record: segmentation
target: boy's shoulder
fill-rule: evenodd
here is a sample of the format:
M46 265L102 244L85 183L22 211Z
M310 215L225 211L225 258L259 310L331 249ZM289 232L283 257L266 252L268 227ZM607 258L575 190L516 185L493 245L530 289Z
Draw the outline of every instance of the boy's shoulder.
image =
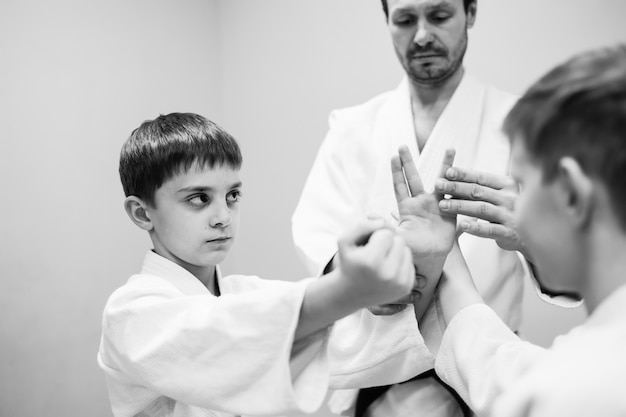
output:
M164 277L140 273L132 275L125 284L115 290L109 297L105 307L105 311L113 309L145 297L154 300L169 298L179 297L184 295L177 287Z

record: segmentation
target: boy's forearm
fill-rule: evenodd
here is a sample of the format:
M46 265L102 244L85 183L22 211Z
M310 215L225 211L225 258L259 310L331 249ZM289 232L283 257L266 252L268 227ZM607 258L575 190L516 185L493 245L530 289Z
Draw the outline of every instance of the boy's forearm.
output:
M294 338L294 340L298 340L334 323L335 321L344 317L363 307L362 302L357 295L351 297L344 281L342 278L338 269L336 269L309 284L305 293L300 312L299 319Z
M416 273L421 276L425 283L425 285L418 289L421 295L418 300L414 301L413 305L414 305L415 316L418 321L421 319L431 301L434 296L441 277L445 261L445 257L440 257L442 258L433 259L416 266Z
M456 243L448 256L444 265L442 275L439 286L439 300L446 326L458 312L467 306L478 303L484 303L475 286L468 267L457 243Z

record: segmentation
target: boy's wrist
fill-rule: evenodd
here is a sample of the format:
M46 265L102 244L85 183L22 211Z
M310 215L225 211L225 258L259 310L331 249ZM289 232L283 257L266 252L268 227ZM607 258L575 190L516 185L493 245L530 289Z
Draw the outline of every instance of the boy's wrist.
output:
M327 308L337 311L340 314L347 315L367 305L363 299L363 294L361 294L355 280L347 279L340 267L325 275L322 279L326 287L325 292L327 295L326 300Z

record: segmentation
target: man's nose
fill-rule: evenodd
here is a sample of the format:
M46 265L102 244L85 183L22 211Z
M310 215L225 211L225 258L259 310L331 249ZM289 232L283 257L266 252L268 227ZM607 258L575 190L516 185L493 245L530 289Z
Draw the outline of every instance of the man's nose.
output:
M414 37L413 42L417 44L422 47L423 47L433 42L433 36L430 25L425 19L421 19L417 25L417 30Z

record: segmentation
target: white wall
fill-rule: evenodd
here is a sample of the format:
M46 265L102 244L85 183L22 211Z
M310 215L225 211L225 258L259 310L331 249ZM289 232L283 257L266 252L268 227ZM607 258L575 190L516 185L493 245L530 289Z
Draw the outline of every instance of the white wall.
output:
M0 176L2 195L0 217L0 355L4 360L0 380L0 416L110 415L103 379L95 363L100 327L100 313L107 296L137 269L149 240L125 218L117 170L119 148L132 129L145 119L173 111L196 111L218 122L238 138L244 151L242 232L225 270L293 280L305 275L291 244L289 220L318 147L326 131L326 118L330 109L355 104L395 86L402 75L389 41L378 0L305 1L283 0L190 0L170 2L164 0L100 1L59 0L55 2L4 0L0 5ZM568 0L480 0L477 25L471 32L467 63L468 70L502 88L520 93L540 74L572 53L618 41L626 42L626 3L621 0ZM554 334L565 330L583 318L582 310L562 311L540 304L532 294L525 301L527 323L523 332L538 343L547 344Z
M0 174L1 187L0 228L0 386L0 415L8 417L29 416L111 416L103 377L96 363L101 311L107 296L137 269L148 244L148 237L132 226L122 209L123 194L116 171L121 143L142 120L176 110L212 114L218 109L216 4L203 1L123 0L86 2L81 0L37 1L1 1L0 6Z

